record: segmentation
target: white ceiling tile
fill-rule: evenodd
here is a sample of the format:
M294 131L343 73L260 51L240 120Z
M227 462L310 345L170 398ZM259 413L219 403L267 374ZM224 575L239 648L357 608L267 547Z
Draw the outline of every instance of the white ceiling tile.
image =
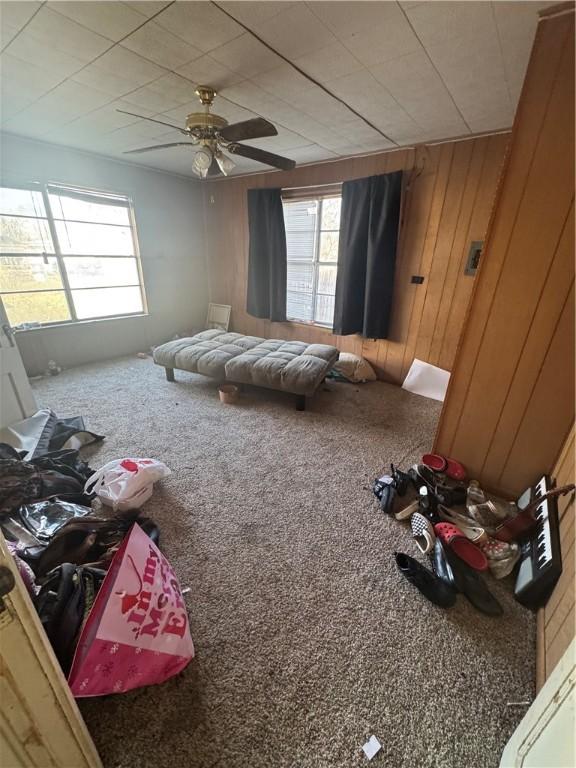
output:
M126 94L164 75L166 70L119 46L116 46L74 76L72 80L100 89L113 96L118 97Z
M121 39L146 21L145 16L121 2L114 0L66 0L66 2L60 1L48 2L47 7L57 12L91 30L115 42Z
M78 135L87 134L102 142L105 135L122 127L139 122L138 118L121 113L119 109L131 111L133 106L125 101L117 100L101 107L67 124L66 129L70 135L77 133ZM139 112L147 116L152 116L153 112L140 108ZM157 126L158 130L162 130L161 126Z
M5 126L7 130L12 130L15 124L20 125L27 122L37 126L37 130L45 133L52 129L65 124L80 116L100 107L109 100L109 96L71 81L68 81L60 85L25 109L14 118L8 121Z
M276 136L252 140L244 142L275 153L282 154L285 150L298 148L310 145L310 141L304 137L297 133L286 129L282 127L277 127L278 135Z
M133 110L140 106L153 111L156 113L163 112L173 109L180 105L181 101L177 100L160 90L148 85L140 88L124 96L124 100L128 103L132 105Z
M198 100L194 99L175 108L157 115L157 119L162 120L177 126L184 128L186 119L189 114L194 112L198 112L200 108L200 104Z
M61 77L57 74L39 66L18 59L5 52L0 58L0 87L1 91L0 110L0 119L5 120L13 116L55 87L61 81Z
M229 101L219 95L216 99L214 105L214 111L219 115L225 118L229 123L238 122L250 119L256 116L255 113Z
M422 128L426 128L435 117L459 126L459 133L466 133L468 129L456 107L448 90L424 51L419 51L371 68L371 72L378 81L383 84L401 106Z
M307 74L322 83L363 69L363 65L340 42L335 42L330 45L295 59L294 63Z
M524 79L529 58L538 22L538 9L544 4L537 2L510 2L503 1L493 3L493 9L502 51L504 68L509 88L512 106L516 106Z
M86 63L90 62L111 46L110 40L91 31L45 6L43 6L30 21L23 31L10 44L7 49L11 54L33 63L43 60L43 52L47 49ZM30 58L35 52L35 59Z
M273 95L278 96L291 103L294 98L303 91L317 91L318 88L289 64L286 63L272 70L258 74L251 78L256 84L269 93Z
M477 115L469 115L467 118L472 132L476 133L510 129L513 122L513 115L509 113L507 114L502 110L496 110L492 112L488 111L482 111L482 113ZM446 138L443 134L442 138Z
M0 4L0 44L3 49L26 24L34 14L41 6L41 2L25 2L10 0L5 1Z
M322 160L336 159L338 154L318 145L312 144L311 145L304 147L288 150L285 153L286 156L294 160L299 164L314 162L318 162Z
M239 83L223 89L220 92L223 97L246 108L259 114L261 109L270 105L275 101L275 97L265 91L251 81L246 80Z
M510 123L513 111L504 71L498 39L483 32L473 42L468 38L454 39L450 45L440 44L428 47L428 53L460 111L469 125L471 118L476 118L484 112L500 112L501 116L498 127Z
M306 7L305 3L299 2L264 22L254 25L254 31L277 51L290 58L296 58L319 48L323 48L335 42L335 38L331 31Z
M144 107L158 113L167 112L182 105L188 105L194 97L194 85L186 79L174 73L169 73L150 83L125 95L124 99L127 103Z
M191 45L180 38L151 21L122 41L122 46L160 65L171 69L175 69L201 56L202 52L197 48Z
M331 1L321 2L311 2L307 4L314 14L340 39L375 27L379 27L397 17L396 2L368 1L359 0L351 2L337 0L336 2Z
M364 116L370 118L371 115L379 115L384 112L389 115L390 121L410 119L406 112L398 103L384 86L376 80L367 69L326 83L329 89Z
M367 66L375 65L422 49L421 44L401 11L396 6L396 15L384 24L351 35L343 36L341 40L348 50L360 61Z
M219 90L237 83L243 80L243 76L232 71L214 59L209 55L205 55L177 69L178 73L187 78L197 85L202 84L211 86Z
M406 9L406 13L423 44L427 47L434 45L445 44L456 39L473 38L481 30L485 28L492 28L493 23L491 3L483 0L476 0L469 2L460 0L456 2L449 1L433 2L426 2L411 8Z
M272 69L282 64L282 59L250 34L246 33L223 45L211 51L210 56L221 64L247 78Z
M207 52L222 45L243 33L244 29L210 2L198 2L191 0L185 2L176 2L158 15L155 20L159 25L203 51Z
M153 0L136 0L130 1L122 3L129 7L147 17L150 17L154 15L170 4L170 0L159 1Z
M227 12L237 19L251 28L255 25L266 21L284 11L296 3L285 0L278 1L270 0L263 1L241 0L220 3L221 7Z
M185 141L185 137L177 130L164 129L163 130L161 126L157 126L160 132L154 134L154 139L159 143L165 143Z

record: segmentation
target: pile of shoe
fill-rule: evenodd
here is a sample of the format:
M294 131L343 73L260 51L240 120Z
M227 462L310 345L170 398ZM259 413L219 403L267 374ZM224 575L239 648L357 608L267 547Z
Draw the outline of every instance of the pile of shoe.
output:
M391 472L375 480L373 489L383 511L400 521L409 522L412 535L420 553L430 556L432 569L428 569L407 554L396 551L395 558L400 572L432 602L442 607L450 607L456 602L457 592L465 595L475 608L488 615L499 616L504 612L480 574L488 571L497 579L503 579L511 573L520 558L520 549L518 543L498 540L499 527L516 512L515 505L487 499L477 481L466 482L466 471L458 461L427 453L422 459L421 463L404 472L391 465Z

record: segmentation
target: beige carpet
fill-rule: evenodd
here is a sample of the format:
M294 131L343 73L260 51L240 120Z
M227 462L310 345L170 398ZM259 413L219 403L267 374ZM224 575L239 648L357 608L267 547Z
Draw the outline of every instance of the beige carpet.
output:
M238 406L220 405L213 382L177 371L178 382L170 385L152 361L133 358L79 368L34 384L39 403L64 416L82 414L90 427L108 437L90 456L93 467L127 454L163 459L174 472L143 509L162 526L162 548L190 593L186 596L197 657L179 677L165 684L122 695L82 701L81 707L107 768L329 768L365 765L361 744L374 733L384 746L371 765L389 768L497 766L502 749L526 708L508 705L533 698L535 622L532 615L512 600L509 586L490 581L506 610L503 619L485 618L459 596L457 607L445 612L424 600L397 572L392 555L395 549L416 553L407 527L381 515L368 487L373 477L391 461L405 467L431 445L440 405L379 382L362 386L330 383L305 413L296 412L291 399L276 393L247 392Z

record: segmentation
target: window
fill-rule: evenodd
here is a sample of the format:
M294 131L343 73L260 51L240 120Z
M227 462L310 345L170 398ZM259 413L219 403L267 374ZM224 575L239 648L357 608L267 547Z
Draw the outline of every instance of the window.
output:
M0 187L0 295L12 327L22 327L142 313L145 305L132 211L129 199L119 195L51 184L31 186L27 188Z
M287 244L287 318L332 327L333 322L340 221L341 196L334 196L305 200L285 200L283 204Z

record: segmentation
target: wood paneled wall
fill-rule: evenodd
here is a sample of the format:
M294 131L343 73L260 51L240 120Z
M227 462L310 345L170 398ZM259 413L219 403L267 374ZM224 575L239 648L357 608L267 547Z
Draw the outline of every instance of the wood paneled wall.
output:
M575 614L576 564L575 494L559 498L558 506L560 525L560 533L563 568L562 574L546 606L538 612L538 639L537 688L540 689L568 647L575 634L576 621ZM552 474L556 479L558 486L574 483L576 475L575 432L573 425L570 435L566 441Z
M436 451L459 458L487 488L515 496L553 467L574 419L574 11L541 19L537 33L512 134L510 150L491 223L474 294L435 441Z
M508 140L509 133L489 137L397 151L297 168L289 172L275 172L215 181L205 185L206 230L211 300L232 305L232 328L237 331L272 338L284 338L333 344L340 349L365 356L376 369L379 377L400 384L415 356L450 370L453 364L458 340L471 295L475 278L464 275L464 266L471 241L484 239ZM251 187L302 187L326 184L405 169L405 180L412 179L404 198L395 284L391 339L374 341L355 336L334 336L328 329L299 323L272 323L251 317L246 312L248 238L246 192ZM423 275L426 279L422 285L410 284L411 275Z

